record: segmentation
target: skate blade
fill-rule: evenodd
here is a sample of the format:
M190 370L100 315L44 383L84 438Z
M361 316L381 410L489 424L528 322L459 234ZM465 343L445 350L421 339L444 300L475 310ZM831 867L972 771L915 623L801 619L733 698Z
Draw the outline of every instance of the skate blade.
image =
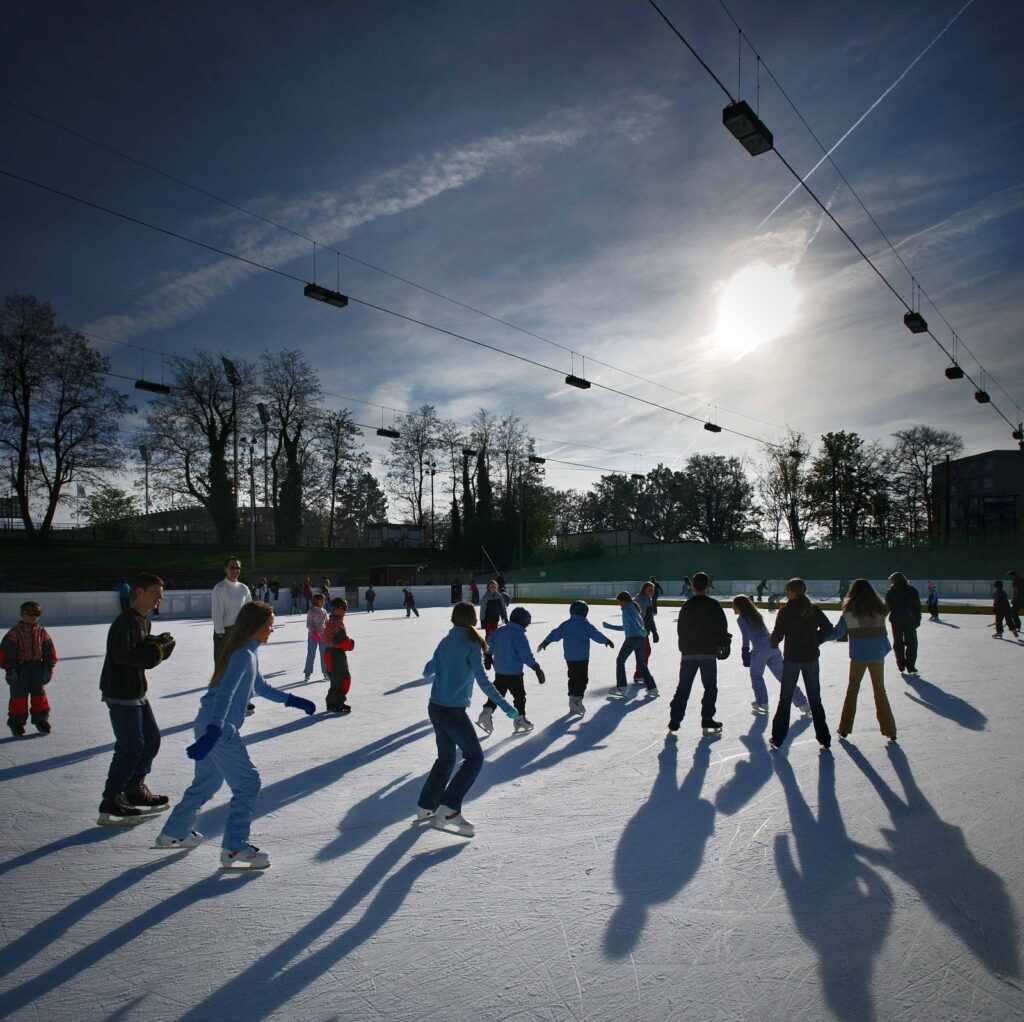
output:
M269 862L265 865L253 865L246 863L236 863L228 865L222 864L218 870L222 873L228 873L245 874L255 872L261 872L271 867Z
M702 728L702 734L705 736L718 736L722 734L722 728Z
M149 816L161 813L169 810L171 804L167 803L162 805L149 807L141 806L136 806L144 816Z
M97 824L101 826L114 827L132 827L141 823L146 819L148 814L142 814L138 816L126 817L113 816L108 814L100 814L97 819Z
M439 831L450 835L471 838L475 836L475 829L468 829L454 827L448 824L440 825L435 823L433 828Z

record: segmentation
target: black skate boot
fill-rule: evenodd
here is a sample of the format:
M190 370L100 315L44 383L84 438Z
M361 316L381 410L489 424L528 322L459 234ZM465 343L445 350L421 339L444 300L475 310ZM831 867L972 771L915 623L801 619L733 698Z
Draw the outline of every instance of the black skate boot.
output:
M702 734L707 735L712 735L721 734L723 726L722 723L709 718L706 718L701 721Z
M146 813L161 812L169 808L169 797L163 794L157 795L153 793L144 782L139 782L136 786L126 791L125 797L130 805L137 808Z
M131 805L123 793L119 793L113 796L104 797L100 804L97 823L106 826L129 826L141 822L145 814L139 809Z
M32 723L33 723L37 731L42 734L50 734L52 731L52 727L46 717L33 719Z

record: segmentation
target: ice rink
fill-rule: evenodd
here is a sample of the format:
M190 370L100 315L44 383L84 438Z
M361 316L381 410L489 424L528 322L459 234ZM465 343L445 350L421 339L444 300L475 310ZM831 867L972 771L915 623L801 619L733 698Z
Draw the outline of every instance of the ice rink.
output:
M449 627L447 609L349 615L352 715L308 717L262 699L244 731L263 784L252 840L271 854L271 869L244 876L218 869L226 788L198 819L207 842L189 853L152 850L162 815L131 828L100 828L94 822L113 741L97 686L107 626L53 627L60 662L49 689L54 733L0 741L3 786L0 1015L19 1020L245 1022L260 1020L579 1020L631 1022L674 1020L906 1020L912 1022L1019 1020L1024 1012L1020 956L1024 853L1024 644L993 640L989 617L960 615L921 625L920 677L902 680L888 658L887 681L900 741L890 748L878 733L869 684L863 687L855 733L823 756L806 721L797 721L781 755L767 750L768 718L750 713L751 691L732 614L733 655L720 665L719 739L699 735L699 682L677 739L666 740L668 705L678 671L674 608L665 607L651 665L663 697L608 700L614 653L593 646L586 718L569 721L561 646L539 655L549 680L542 688L526 672L532 735L513 737L504 717L484 744L486 763L464 809L478 830L470 840L411 825L418 792L435 753L421 668ZM176 802L191 777L190 726L211 668L211 627L208 621L165 621L179 642L171 660L150 672L151 698L165 737L149 785ZM325 682L303 683L304 616L284 616L260 658L268 682L324 703ZM831 643L822 648L822 697L834 731L845 690L849 647ZM533 648L566 614L566 606L531 605ZM591 621L618 620L617 608L595 606Z

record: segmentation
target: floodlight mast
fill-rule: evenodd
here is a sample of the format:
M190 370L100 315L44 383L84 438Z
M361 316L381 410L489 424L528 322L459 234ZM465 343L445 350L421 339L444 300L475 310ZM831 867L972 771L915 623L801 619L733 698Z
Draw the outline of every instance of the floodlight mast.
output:
M238 462L239 458L238 439L237 391L243 382L233 362L224 355L221 360L229 383L232 389L233 454L233 479L234 501L236 510L239 502L238 483Z

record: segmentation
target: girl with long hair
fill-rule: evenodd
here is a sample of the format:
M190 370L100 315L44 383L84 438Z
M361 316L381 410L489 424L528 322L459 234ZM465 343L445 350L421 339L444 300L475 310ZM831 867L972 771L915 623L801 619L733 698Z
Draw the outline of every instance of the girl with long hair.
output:
M850 663L848 687L837 732L842 740L852 732L860 686L865 672L869 674L874 694L877 721L882 735L896 742L896 726L884 685L884 658L892 649L886 630L887 606L866 579L857 579L851 584L842 609L842 615L830 638L839 639L848 635Z
M493 579L487 582L485 590L480 599L480 618L487 640L496 631L501 621L508 624L508 617L505 599L499 591L498 582Z
M250 602L243 606L219 653L210 683L202 698L194 726L196 741L186 749L186 754L196 762L194 779L155 840L155 847L173 849L192 848L199 844L203 836L192 828L199 810L226 781L232 793L222 845L221 864L225 867L243 866L260 869L270 866L268 854L249 843L251 821L260 788L260 778L239 733L246 716L246 708L254 693L312 715L316 706L309 700L279 691L265 682L260 672L257 652L260 645L267 642L274 629L274 609L265 602Z
M622 612L622 625L617 625L607 622L601 622L604 628L624 632L624 639L616 658L616 685L612 693L623 697L626 693L626 682L625 665L630 656L635 656L636 670L645 684L648 695L656 696L658 691L655 681L644 659L644 648L647 641L643 616L639 605L628 591L623 590L618 593L615 599Z
M737 617L742 639L742 664L749 668L754 700L751 705L754 712L767 714L769 710L767 689L763 678L766 667L780 683L783 673L783 658L780 650L771 648L769 631L759 611L747 595L737 595L731 603ZM805 695L797 684L793 692L793 702L805 717L810 715Z

